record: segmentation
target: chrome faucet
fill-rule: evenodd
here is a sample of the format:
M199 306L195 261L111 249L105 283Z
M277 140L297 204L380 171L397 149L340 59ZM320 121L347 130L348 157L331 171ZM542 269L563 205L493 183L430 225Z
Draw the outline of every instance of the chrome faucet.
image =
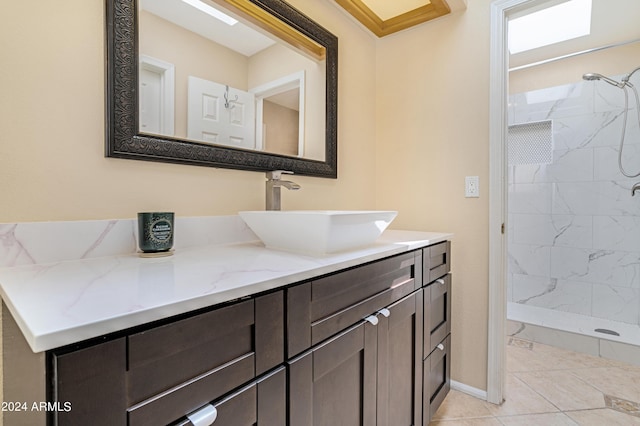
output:
M640 182L634 184L631 190L632 192L632 196L634 196L637 190L640 189Z
M266 173L266 210L281 210L281 192L280 188L284 187L290 190L299 190L301 186L291 181L281 180L282 174L294 174L290 171L275 170Z

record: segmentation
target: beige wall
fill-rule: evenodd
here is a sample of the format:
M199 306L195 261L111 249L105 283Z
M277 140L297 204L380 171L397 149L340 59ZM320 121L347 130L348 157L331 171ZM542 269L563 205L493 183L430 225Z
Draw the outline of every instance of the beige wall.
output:
M121 218L131 218L140 210L170 209L183 216L233 214L240 210L264 208L264 175L260 173L104 158L104 38L104 0L72 0L54 3L40 0L35 3L11 2L3 7L3 23L0 27L0 56L4 65L0 69L0 190L3 202L0 211L0 222ZM370 148L376 134L371 125L376 116L372 103L362 106L359 101L345 104L344 99L363 99L375 92L375 42L328 2L290 1L337 35L341 39L339 131L339 180L296 177L303 190L283 195L283 208L339 208L362 209L375 207L375 192L371 181L375 166L375 152ZM347 55L347 51L358 51L357 55Z
M378 42L377 75L377 165L376 184L378 208L399 209L399 215L393 226L398 228L455 232L452 248L453 295L452 344L452 379L480 389L486 389L488 284L489 81L490 0L471 0L466 12L452 15L382 39ZM480 198L464 198L464 176L480 176Z
M512 72L509 75L509 93L512 94L577 82L581 80L583 73L597 73L609 76L614 76L627 74L640 65L640 43L631 44L590 53L557 61ZM633 81L636 78L634 74Z
M264 147L265 151L287 155L294 156L298 155L299 117L299 112L272 102L265 100L263 104L263 119L265 135L264 134L265 145Z
M455 232L453 268L455 278L453 332L453 379L481 389L486 387L488 203L488 116L489 0L470 0L469 10L378 40L345 15L333 1L292 0L288 1L339 37L339 117L338 180L293 177L304 189L283 195L283 209L397 209L400 213L393 227ZM57 3L40 0L35 3L10 1L3 9L3 23L0 27L0 57L6 66L0 67L0 222L132 218L137 211L167 209L184 216L233 214L242 209L261 209L264 205L264 176L260 173L104 158L104 0L69 0ZM464 199L463 186L465 175L480 175L480 199Z

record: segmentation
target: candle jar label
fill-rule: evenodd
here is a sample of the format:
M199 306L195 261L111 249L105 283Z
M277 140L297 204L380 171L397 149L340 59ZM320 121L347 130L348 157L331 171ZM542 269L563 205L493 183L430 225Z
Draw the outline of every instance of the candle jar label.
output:
M173 245L173 233L174 213L160 212L150 213L138 213L139 245L140 249L144 252L160 252L169 250Z
M152 240L157 243L163 243L172 237L172 228L171 224L168 220L164 219L159 219L151 224L149 230L149 235Z

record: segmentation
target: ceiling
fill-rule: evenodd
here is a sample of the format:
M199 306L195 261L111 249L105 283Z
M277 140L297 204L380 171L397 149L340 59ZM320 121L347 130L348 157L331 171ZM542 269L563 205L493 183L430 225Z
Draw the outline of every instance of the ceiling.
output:
M379 37L394 33L453 12L466 9L468 0L334 0L372 32ZM140 7L145 10L164 19L216 42L249 57L274 44L272 39L240 22L234 25L230 26L205 14L180 0L140 0ZM201 0L209 6L220 10L221 6L210 0ZM222 9L226 13L237 18L232 12Z
M341 0L334 0L378 37L383 37L456 11L466 9L468 0Z
M509 67L515 68L545 61L595 49L640 40L640 26L637 21L640 16L640 1L633 0L592 0L592 9L591 33L589 35L523 52L510 55L509 60ZM534 11L540 9L535 7L526 9L523 13ZM548 6L559 2L550 1L542 4L542 6Z

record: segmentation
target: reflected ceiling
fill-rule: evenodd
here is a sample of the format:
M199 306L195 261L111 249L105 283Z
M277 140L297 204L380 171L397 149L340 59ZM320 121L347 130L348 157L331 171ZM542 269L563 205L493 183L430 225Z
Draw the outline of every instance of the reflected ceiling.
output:
M275 44L273 40L241 23L230 25L201 12L187 3L171 0L140 0L141 8L146 10L166 20L244 55L249 57Z

